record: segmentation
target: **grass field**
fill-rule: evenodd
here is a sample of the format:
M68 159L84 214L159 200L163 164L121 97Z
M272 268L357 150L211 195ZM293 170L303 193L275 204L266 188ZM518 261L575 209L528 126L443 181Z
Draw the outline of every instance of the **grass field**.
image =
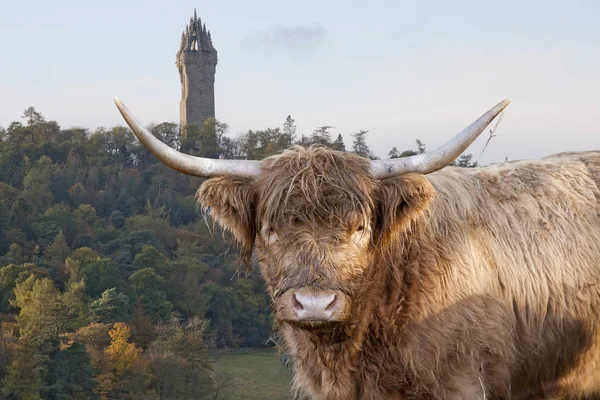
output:
M223 399L264 400L282 400L291 398L290 393L291 369L285 367L278 359L274 350L264 349L266 350L252 350L239 354L220 354L214 356L214 367L217 379L223 391L223 396L219 396L219 400Z

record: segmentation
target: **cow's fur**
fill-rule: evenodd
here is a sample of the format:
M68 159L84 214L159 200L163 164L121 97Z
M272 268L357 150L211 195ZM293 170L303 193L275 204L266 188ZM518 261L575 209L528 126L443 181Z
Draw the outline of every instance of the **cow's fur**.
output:
M480 399L600 398L600 151L561 154L534 161L518 161L474 169L448 167L431 175L407 175L379 181L368 175L368 159L320 148L296 148L265 160L263 172L256 180L222 177L207 180L198 191L198 200L239 242L247 260L253 248L278 314L286 309L279 299L289 289L308 285L343 290L350 300L347 322L309 327L278 320L287 348L295 360L294 387L300 397L316 399ZM356 226L363 228L357 237Z

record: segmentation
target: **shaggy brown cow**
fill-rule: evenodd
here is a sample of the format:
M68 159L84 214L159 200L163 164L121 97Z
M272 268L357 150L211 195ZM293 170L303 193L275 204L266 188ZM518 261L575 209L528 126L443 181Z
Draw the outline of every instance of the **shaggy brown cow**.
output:
M508 103L501 103L432 155L380 163L325 148L295 148L257 163L198 159L176 153L151 136L117 99L118 108L141 141L164 162L181 172L213 177L202 184L197 195L199 202L239 241L245 260L255 255L273 301L278 327L294 360L294 388L299 396L314 399L485 399L600 398L600 151L562 154L535 161L519 161L475 169L444 167L462 151Z

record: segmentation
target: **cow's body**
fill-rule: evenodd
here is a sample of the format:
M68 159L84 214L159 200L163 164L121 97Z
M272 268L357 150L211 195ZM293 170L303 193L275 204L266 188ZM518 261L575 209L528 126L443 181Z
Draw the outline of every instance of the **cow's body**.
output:
M412 224L411 229L390 244L390 258L383 254L376 257L361 287L362 311L353 316L360 326L342 340L283 324L282 330L288 347L296 361L295 386L300 393L316 399L471 399L596 398L600 395L600 151L583 153L563 154L535 161L512 162L478 169L447 168L427 176L436 192L430 205Z
M442 168L458 157L508 104L508 100L499 103L442 146L429 153L393 160L371 161L357 155L320 148L295 147L263 161L213 160L181 154L159 141L117 100L116 105L135 134L154 155L179 172L208 177L196 194L200 203L239 243L244 261L255 255L273 303L277 325L295 362L294 386L298 394L315 400L454 399L600 399L600 151L562 154L540 160L506 163L478 169Z

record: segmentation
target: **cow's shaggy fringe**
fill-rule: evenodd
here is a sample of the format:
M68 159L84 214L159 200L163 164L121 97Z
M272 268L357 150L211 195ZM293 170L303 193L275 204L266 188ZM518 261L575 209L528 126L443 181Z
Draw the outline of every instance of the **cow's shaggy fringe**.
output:
M368 210L373 208L373 200L370 195L375 185L372 179L364 179L370 169L369 160L356 156L343 155L324 147L313 147L306 149L299 146L295 146L279 155L268 158L263 162L262 173L255 185L260 188L261 194L258 201L258 217L262 223L271 226L282 226L292 221L305 222L308 218L317 224L334 220L338 223L344 223L349 214L353 212L363 216L369 215Z
M593 398L600 395L600 151L562 154L535 161L512 162L476 169L450 168L425 176L415 174L377 181L368 174L368 159L318 148L295 148L266 160L262 175L254 181L228 177L211 178L198 190L198 199L225 228L232 232L246 253L254 247L277 312L286 308L277 300L287 289L309 284L342 290L351 298L348 322L313 331L282 322L280 331L295 362L294 385L298 398L325 399L517 399L550 397ZM368 221L369 244L348 245L342 238L364 220ZM269 239L273 228L278 235L278 241Z

